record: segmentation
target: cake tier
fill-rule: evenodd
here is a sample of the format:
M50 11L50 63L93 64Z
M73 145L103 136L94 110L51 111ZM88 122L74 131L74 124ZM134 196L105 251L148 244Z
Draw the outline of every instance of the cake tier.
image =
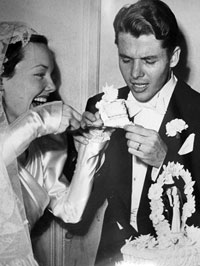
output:
M122 250L123 254L124 262L119 263L116 265L121 266L176 266L199 266L200 264L200 249L196 245L192 245L190 246L186 245L184 246L174 246L174 248L162 249L155 248L149 249L144 249L142 250L137 248L129 247L123 248L126 250Z

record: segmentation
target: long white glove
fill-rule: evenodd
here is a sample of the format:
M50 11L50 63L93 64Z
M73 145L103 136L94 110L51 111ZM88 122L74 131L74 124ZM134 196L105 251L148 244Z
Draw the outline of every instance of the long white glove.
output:
M51 200L51 208L54 215L61 218L64 222L69 223L76 223L80 221L83 212L88 200L90 194L94 179L94 175L102 165L104 161L104 152L109 142L110 138L109 132L104 132L100 130L93 130L92 135L92 137L87 145L81 144L79 148L77 162L74 174L68 190L66 190L65 196L61 195L56 197Z

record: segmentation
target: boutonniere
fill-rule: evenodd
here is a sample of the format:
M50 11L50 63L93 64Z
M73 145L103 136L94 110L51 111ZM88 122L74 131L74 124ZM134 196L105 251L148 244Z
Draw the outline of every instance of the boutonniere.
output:
M185 122L184 120L180 119L175 119L171 121L166 124L166 135L169 137L174 137L175 135L177 138L182 131L187 129L188 127L188 126Z

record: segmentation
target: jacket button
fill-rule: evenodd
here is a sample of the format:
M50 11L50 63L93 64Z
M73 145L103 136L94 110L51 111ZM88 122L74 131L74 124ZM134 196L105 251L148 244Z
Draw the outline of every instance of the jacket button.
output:
M69 232L68 231L65 235L65 238L69 240L73 238L73 234L72 234Z

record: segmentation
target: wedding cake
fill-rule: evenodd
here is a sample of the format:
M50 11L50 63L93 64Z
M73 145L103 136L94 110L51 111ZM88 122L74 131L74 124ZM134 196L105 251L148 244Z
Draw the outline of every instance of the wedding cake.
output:
M113 87L114 86L110 86L106 85L103 89L103 93L102 99L98 102L97 102L96 106L99 111L101 118L103 121L105 127L123 128L126 125L132 123L129 119L128 110L126 104L126 100L122 99L118 99L118 90Z
M150 202L151 213L150 216L156 233L156 237L150 235L143 235L133 240L128 240L121 250L123 255L123 262L115 264L118 266L196 266L200 266L200 229L196 227L186 225L187 218L190 217L195 210L195 197L192 195L194 182L189 171L184 169L179 163L169 162L168 165L163 167L163 171L155 183L151 185L148 195ZM171 211L171 218L169 219L169 214ZM180 188L177 184L182 184Z

